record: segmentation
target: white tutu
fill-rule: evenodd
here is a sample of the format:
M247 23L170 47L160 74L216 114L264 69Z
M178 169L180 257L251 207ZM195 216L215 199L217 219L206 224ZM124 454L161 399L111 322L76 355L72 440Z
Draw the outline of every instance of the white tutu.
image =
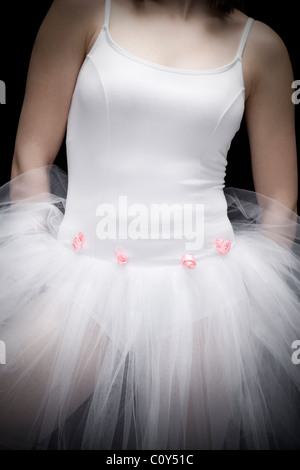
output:
M63 218L67 191L67 176L56 164L21 174L0 189L0 306L0 339L6 344L6 364L0 365L0 444L3 448L114 449L244 449L300 448L299 406L300 368L292 359L294 342L300 339L300 222L298 216L280 204L253 192L230 188L225 189L229 215L235 234L235 246L227 256L204 256L193 271L181 265L152 266L122 265L78 252L56 238Z

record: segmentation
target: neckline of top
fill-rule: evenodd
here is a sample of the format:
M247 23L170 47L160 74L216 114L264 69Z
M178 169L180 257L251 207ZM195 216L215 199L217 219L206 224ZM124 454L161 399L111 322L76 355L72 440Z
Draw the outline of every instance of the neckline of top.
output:
M143 58L135 55L119 46L112 38L107 24L104 24L102 28L105 32L105 35L108 42L117 52L128 58L132 60L153 68L162 70L168 72L196 75L207 74L215 74L223 72L233 67L237 62L242 60L238 52L233 60L225 65L217 68L207 69L190 69L178 68L160 64Z
M119 53L125 57L142 64L162 71L192 75L215 74L227 71L235 65L238 61L242 62L242 55L248 36L252 24L254 20L249 16L245 24L237 52L232 61L223 66L210 69L189 69L172 67L154 62L136 55L126 50L120 46L112 39L109 28L111 8L111 0L105 0L105 16L104 23L100 31L105 31L105 36L108 43L111 46Z

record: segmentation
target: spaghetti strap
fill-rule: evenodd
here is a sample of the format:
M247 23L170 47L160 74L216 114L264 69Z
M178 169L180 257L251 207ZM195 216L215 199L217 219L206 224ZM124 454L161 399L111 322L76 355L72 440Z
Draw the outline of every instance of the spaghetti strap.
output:
M105 18L104 25L108 27L109 25L110 16L111 4L111 0L105 0Z
M241 39L236 57L240 58L241 60L246 43L250 30L252 24L254 20L254 19L249 17L244 28L243 34Z
M229 150L245 115L245 89L242 60L236 57L224 66L210 69L185 69L159 64L135 55L113 41L109 32L110 23L119 24L121 13L114 18L115 0L101 0L101 27L97 38L79 70L66 119L66 172L55 164L44 164L15 176L0 188L0 364L0 414L0 450L97 450L109 452L178 449L183 457L189 450L267 450L300 449L299 418L300 377L298 364L300 331L300 216L277 199L249 190L225 186ZM232 54L242 54L251 23L246 17L236 31Z

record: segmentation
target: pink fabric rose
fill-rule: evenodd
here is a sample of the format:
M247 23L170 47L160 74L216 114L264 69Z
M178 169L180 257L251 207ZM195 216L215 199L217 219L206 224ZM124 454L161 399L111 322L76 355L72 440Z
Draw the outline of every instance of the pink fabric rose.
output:
M224 240L220 238L217 238L215 244L216 242L216 247L220 254L223 255L227 255L229 252L231 247L231 243L230 240Z
M82 248L83 243L84 239L84 235L80 232L74 239L72 245L75 251L76 251Z
M126 255L120 251L118 250L116 250L116 254L117 260L120 265L122 265L126 263L127 263L128 259L127 255Z
M184 254L181 259L183 266L187 267L188 269L192 269L196 268L196 263L197 265L195 258L191 255L190 255Z

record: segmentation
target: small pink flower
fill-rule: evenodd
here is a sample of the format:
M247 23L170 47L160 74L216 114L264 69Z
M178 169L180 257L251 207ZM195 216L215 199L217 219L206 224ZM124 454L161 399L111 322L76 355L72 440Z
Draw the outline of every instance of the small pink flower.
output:
M229 253L231 246L231 241L229 240L224 240L220 238L217 238L215 243L217 249L221 255L226 255Z
M75 251L81 249L84 241L84 235L80 232L74 239L72 245Z
M122 265L126 263L127 263L128 259L127 255L126 255L118 250L116 250L116 254L117 260L120 265Z
M188 269L192 269L196 268L196 263L197 265L195 258L191 255L190 255L184 254L181 259L183 266L187 267Z

